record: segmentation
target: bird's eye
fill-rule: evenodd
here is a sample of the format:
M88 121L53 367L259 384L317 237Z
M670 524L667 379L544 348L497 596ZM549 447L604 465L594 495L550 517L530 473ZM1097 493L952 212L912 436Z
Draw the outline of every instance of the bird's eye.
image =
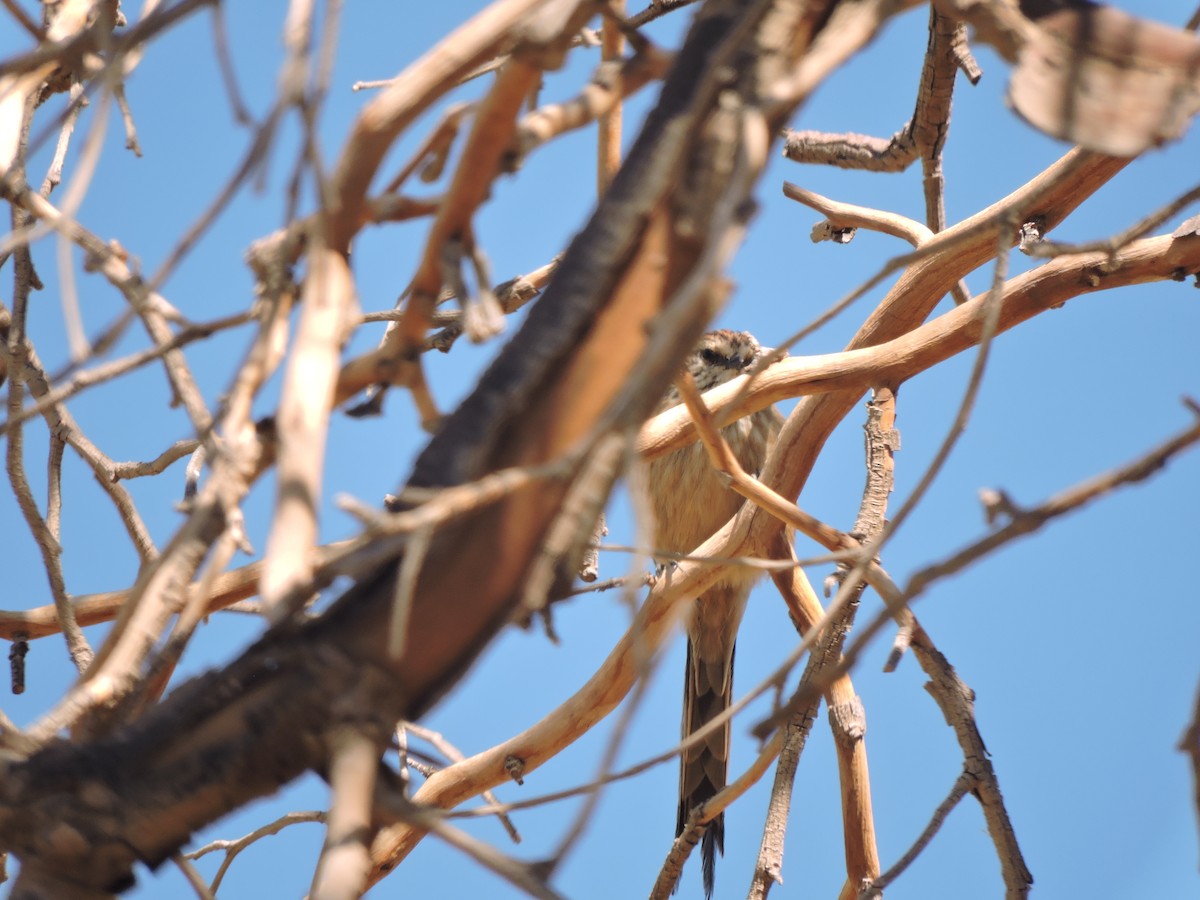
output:
M706 348L701 350L699 354L702 361L709 365L715 366L721 364L721 359L718 353L711 349Z

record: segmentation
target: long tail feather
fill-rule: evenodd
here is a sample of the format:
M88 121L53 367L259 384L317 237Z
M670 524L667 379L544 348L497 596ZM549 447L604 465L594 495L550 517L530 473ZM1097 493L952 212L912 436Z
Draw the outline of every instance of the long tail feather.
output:
M681 753L680 794L677 818L677 836L682 832L692 809L710 799L726 786L729 754L730 727L727 723L698 744ZM732 688L732 651L727 659L711 660L701 659L693 642L689 639L685 672L683 731L685 738L729 707ZM701 841L702 873L706 900L712 897L715 880L715 855L724 852L724 813L709 822Z

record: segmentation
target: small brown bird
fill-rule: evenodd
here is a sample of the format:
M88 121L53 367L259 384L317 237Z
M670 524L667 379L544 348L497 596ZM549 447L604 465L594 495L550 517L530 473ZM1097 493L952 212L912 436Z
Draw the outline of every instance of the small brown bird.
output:
M761 573L748 568L735 568L694 600L687 628L688 640L684 688L682 733L685 738L726 709L731 701L735 638L751 588ZM701 444L695 443L649 464L648 487L656 521L655 547L662 550L685 554L695 549L735 514L744 500L720 481ZM731 727L727 723L698 744L682 752L676 836L682 832L691 811L726 786ZM751 334L722 329L707 333L685 363L701 393L746 372L766 352ZM772 406L722 428L722 434L746 472L758 473L782 424L782 417ZM724 823L722 813L711 822L700 843L705 898L712 898L716 851L723 853ZM659 406L660 412L681 402L678 392L672 387Z

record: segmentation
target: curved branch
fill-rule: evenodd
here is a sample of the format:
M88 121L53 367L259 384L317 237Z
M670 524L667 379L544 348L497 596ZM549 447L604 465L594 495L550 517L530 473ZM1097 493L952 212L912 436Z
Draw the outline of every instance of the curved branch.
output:
M755 376L747 388L747 375L707 392L700 398L719 423L732 421L781 400L839 390L866 390L873 382L900 382L976 345L982 328L981 316L984 294L903 336L877 346L831 354L784 359ZM1200 236L1150 238L1130 245L1116 256L1116 271L1109 271L1111 257L1105 252L1060 258L1008 282L1001 295L997 332L1006 331L1049 309L1055 308L1081 295L1122 286L1178 278L1180 274L1200 271ZM649 420L638 435L637 450L644 460L655 459L697 440L695 426L683 407L675 407ZM0 638L14 640L23 631L30 640L59 632L53 606L43 606L21 611L0 611ZM256 594L261 563L253 563L217 577L207 606L212 612ZM76 617L82 627L112 620L129 592L117 591L76 598ZM327 545L321 552L333 550L337 545Z
M702 400L721 425L788 398L818 395L836 391L864 391L873 384L902 382L977 344L981 333L985 293L906 334L876 345L829 354L787 358L752 376L742 376L704 394ZM1148 282L1171 280L1200 270L1200 237L1188 236L1180 238L1160 237L1136 242L1117 255L1111 271L1109 253L1098 252L1062 258L1008 281L1001 295L997 333L1006 331L1049 309L1055 308L1083 294ZM674 407L646 423L639 436L636 449L646 459L655 459L697 440L694 424L683 407Z
M656 651L672 630L681 602L702 591L721 575L722 567L683 562L675 569L669 585L660 581L650 592L634 625L620 640L595 674L573 695L543 719L507 741L434 774L415 795L416 801L448 808L508 780L505 763L511 756L523 761L525 773L544 763L606 716L627 694L641 670L639 661ZM983 296L951 311L916 332L878 348L839 354L838 374L829 377L857 385L871 370L852 354L878 354L874 362L882 365L892 353L892 372L901 372L922 358L928 365L975 345L982 327ZM1103 253L1077 258L1062 258L1008 282L1001 296L1001 330L1010 327L1083 293L1099 290L1101 285L1083 278L1109 256ZM1118 256L1122 267L1102 277L1105 287L1171 278L1178 271L1200 271L1200 236L1177 239L1164 237L1134 243ZM749 545L753 520L771 516L750 505L692 554L695 558L728 555ZM800 359L780 362L757 377L767 383L753 386L738 416L787 396L789 375L798 384L805 378L791 367L803 369L807 361ZM402 828L389 839L387 854L376 851L376 859L394 867L423 836L414 828ZM647 431L639 441L639 451L652 458L694 439L694 427L680 422L671 447L661 440L647 440ZM739 388L736 380L702 396L711 410L733 419L720 402L734 398ZM683 418L678 409L656 417L646 428Z

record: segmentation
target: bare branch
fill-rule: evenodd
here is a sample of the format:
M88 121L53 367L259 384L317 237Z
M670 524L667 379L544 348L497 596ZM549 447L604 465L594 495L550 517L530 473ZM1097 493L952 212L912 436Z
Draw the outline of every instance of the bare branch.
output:
M836 738L847 876L838 900L874 895L927 847L947 812L965 795L979 800L1009 897L1024 897L1031 879L974 712L974 696L907 606L937 582L1111 489L1143 478L1200 439L1197 424L1135 461L1028 509L1000 489L984 493L986 532L954 553L928 547L924 567L897 581L876 559L888 534L892 393L903 381L980 347L956 417L923 480L894 519L903 521L935 476L969 417L993 337L1085 293L1200 275L1200 227L1189 219L1171 237L1146 238L1200 197L1197 187L1100 241L1060 243L1055 230L1130 160L1078 148L991 207L947 228L942 161L956 71L979 77L964 28L1012 62L1015 106L1040 127L1113 153L1134 152L1179 134L1198 108L1196 38L1082 3L934 1L912 120L891 141L840 145L873 166L922 159L924 223L783 186L785 195L820 211L816 234L845 243L861 227L896 236L910 245L806 325L786 309L771 310L791 349L880 285L886 293L842 352L786 358L783 348L731 384L650 418L686 354L732 294L726 268L753 219L757 180L798 106L914 0L709 0L686 13L686 38L660 50L639 27L688 2L661 0L627 19L623 0L496 0L370 96L329 93L344 4L290 0L274 98L252 123L237 80L247 45L215 9L207 48L220 70L232 117L252 127L233 171L209 191L202 216L169 242L155 279L192 277L178 263L252 177L279 202L282 221L247 253L254 288L236 313L209 322L185 284L175 306L141 275L139 253L85 224L112 179L102 135L119 110L131 145L138 140L123 84L159 35L213 0L147 0L132 27L113 0L49 2L39 26L14 0L2 0L24 49L0 63L0 197L12 207L12 230L0 236L0 267L11 260L11 307L0 307L0 382L10 381L0 438L9 440L6 471L29 537L13 532L20 564L48 576L40 607L0 612L16 690L23 688L28 640L61 633L83 674L24 731L0 712L0 842L20 863L16 894L53 897L112 893L139 867L174 861L198 897L214 897L235 855L284 821L232 843L211 887L179 850L211 822L314 771L331 782L333 810L312 884L313 897L358 897L431 833L533 896L557 897L551 878L591 828L604 789L727 731L750 702L774 703L757 753L731 785L692 811L652 890L665 899L698 836L774 766L776 779L751 893L762 898L780 877L793 776L822 697ZM468 759L442 741L447 767L399 739L402 777L380 762L402 720L423 717L508 623L541 620L553 640L552 606L613 566L629 628L585 684L542 720ZM617 771L617 754L655 665L693 598L732 576L735 565L770 573L801 636L756 686L687 740ZM864 736L866 712L848 675L880 633L896 633L887 666L913 654L962 753L962 775L914 845L880 876ZM520 160L542 142L598 121L597 205L578 235L532 251L549 264L493 288L485 249L516 270L507 241L485 247L483 225L518 222L500 178L529 181ZM337 501L358 523L351 539L322 545L320 515L336 429L363 430L332 411L367 390L351 414L379 415L392 388L408 390L433 438L384 510L367 500ZM698 546L655 553L639 465L699 440L740 510ZM834 428L874 389L868 484L857 525L847 533L795 503ZM137 576L113 593L71 596L80 507L78 474L96 476L134 544ZM460 832L449 819L501 813L583 796L550 859L521 861ZM486 790L511 780L537 787L538 770L635 693L601 739L606 749L595 777L507 805ZM270 617L257 641L218 669L165 690L200 644L205 616L221 608ZM762 472L745 471L720 435L739 418L788 397L799 400ZM456 339L482 340L515 326L459 409L443 418L440 352L455 354L447 398L480 356ZM78 427L136 407L140 442L118 464ZM378 282L369 226L391 247L418 235L411 285ZM626 96L661 78L645 127L630 146L617 125ZM802 567L833 564L843 581L825 609ZM617 502L613 544L595 523L617 479L628 472L627 503ZM140 379L156 378L188 418L143 406ZM876 589L886 607L845 637L863 586ZM551 79L576 46L604 49L592 82L578 65ZM276 465L279 498L265 514L250 489ZM1048 260L1011 279L1004 270L1012 245ZM962 279L995 259L992 289L970 300ZM266 560L231 569L235 554L266 533ZM171 464L190 453L182 501L172 509ZM487 72L471 107L452 105L458 84ZM156 128L157 104L130 94L143 133ZM324 160L330 122L352 119L332 160ZM365 353L354 330L376 320L388 323ZM431 196L405 195L415 176L443 179ZM85 629L112 621L90 664ZM49 161L39 188L24 171L35 152ZM402 466L420 436L406 432L395 445ZM154 529L175 528L158 551L139 512ZM1181 746L1200 767L1193 721ZM371 295L371 313L357 311L354 282ZM254 319L253 332L199 342ZM482 791L487 806L445 811ZM646 577L650 556L678 563ZM535 109L544 81L557 102ZM797 534L819 545L799 560ZM409 769L425 777L410 801ZM959 306L931 318L947 295ZM351 487L366 498L388 487Z
M1193 806L1200 826L1200 689L1198 689L1196 702L1191 721L1187 727L1178 747L1180 751L1187 754L1191 759L1193 786ZM1195 15L1200 16L1200 11Z
M316 507L320 497L326 432L340 357L340 349L359 306L346 257L326 247L322 236L316 235L309 255L310 269L304 285L302 313L295 346L286 375L280 409L276 424L279 441L277 509L267 547L261 592L271 620L279 623L295 610L281 606L282 596L311 577L317 530Z
M292 825L313 822L324 824L327 820L327 813L319 811L289 813L271 822L236 840L217 840L203 846L196 850L183 854L185 860L194 860L213 852L224 851L225 857L208 890L215 895L230 865L241 852L262 838L273 835Z
M973 777L965 771L955 782L949 794L935 810L929 823L913 844L897 861L893 866L873 880L870 884L858 893L858 900L874 900L883 896L883 890L899 877L932 840L951 811L972 787Z
M310 895L316 900L355 900L362 895L363 884L369 868L369 846L374 830L372 826L372 806L379 755L379 744L352 724L344 723L333 731L329 780L332 791L332 801L327 821L326 839L317 866Z
M622 109L619 99L599 116L597 135L597 196L602 196L621 164L622 144ZM606 63L618 60L623 56L625 40L617 18L624 16L626 9L625 0L609 0L605 9L611 16L605 20L602 29L602 58Z

